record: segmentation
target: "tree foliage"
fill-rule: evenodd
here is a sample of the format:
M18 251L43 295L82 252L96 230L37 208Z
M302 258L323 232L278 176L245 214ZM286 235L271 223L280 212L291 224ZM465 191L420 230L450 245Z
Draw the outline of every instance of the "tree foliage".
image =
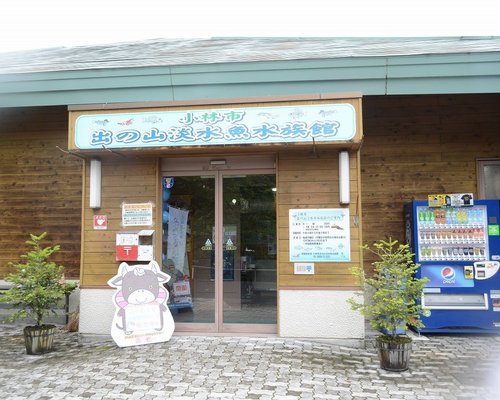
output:
M373 262L374 274L370 277L365 276L364 270L361 265L352 268L352 272L360 279L360 283L369 293L370 299L361 302L359 298L352 298L348 300L352 308L358 311L367 318L373 328L392 336L395 340L398 330L405 329L409 326L413 326L417 328L424 326L421 320L421 315L428 315L429 311L422 308L418 301L421 297L424 286L429 278L416 278L416 273L420 265L413 262L413 255L408 246L390 238L386 240L380 240L374 243L373 247L363 246L364 250L370 251L376 255L378 259ZM364 293L358 293L360 297Z
M38 236L30 234L30 239L25 242L31 246L31 250L20 256L20 262L8 264L16 271L6 276L6 280L14 285L0 295L0 301L13 305L17 310L7 320L13 321L18 319L31 318L36 321L36 325L41 326L45 317L51 312L64 297L76 288L76 284L64 282L64 267L50 260L51 255L61 249L59 245L43 247L41 243L46 237L48 233L44 232Z

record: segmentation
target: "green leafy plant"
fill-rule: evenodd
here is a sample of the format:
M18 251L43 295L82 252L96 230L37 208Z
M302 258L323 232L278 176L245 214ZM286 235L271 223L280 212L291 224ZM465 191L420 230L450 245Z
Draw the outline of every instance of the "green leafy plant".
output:
M30 239L25 242L33 248L25 254L20 256L20 262L8 264L16 270L5 278L14 285L0 296L0 301L10 304L19 309L6 319L12 321L29 317L35 320L37 326L42 326L44 318L52 311L53 312L59 302L76 288L76 283L68 283L64 281L64 267L50 260L51 255L60 250L60 245L44 247L40 244L46 237L48 233L44 232L38 236L30 234Z
M352 273L359 278L362 286L368 291L370 299L361 302L359 298L347 299L353 310L357 310L368 319L371 326L375 329L384 332L387 340L397 340L398 331L405 330L408 326L423 327L421 316L430 314L428 310L423 309L417 300L421 297L427 278L417 278L415 274L420 265L413 262L414 255L406 244L401 244L396 240L390 239L386 240L380 240L374 243L372 248L366 245L362 248L373 253L379 258L371 264L374 266L373 276L367 278L362 265L352 268ZM358 293L358 296L363 296L363 293Z

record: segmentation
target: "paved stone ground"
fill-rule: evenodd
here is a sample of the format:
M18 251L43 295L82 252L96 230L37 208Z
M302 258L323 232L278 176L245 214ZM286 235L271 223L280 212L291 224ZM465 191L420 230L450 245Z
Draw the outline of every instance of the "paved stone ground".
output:
M125 348L117 348L113 342L98 342L79 341L78 334L59 331L56 340L56 351L42 356L29 356L25 352L21 326L3 324L0 328L0 399L152 399L258 399L267 400L318 399L417 399L428 400L451 399L500 399L500 336L478 335L428 336L415 341L410 370L402 373L387 372L379 368L377 356L370 340L366 349L355 349L305 340L274 338L175 336L167 343Z

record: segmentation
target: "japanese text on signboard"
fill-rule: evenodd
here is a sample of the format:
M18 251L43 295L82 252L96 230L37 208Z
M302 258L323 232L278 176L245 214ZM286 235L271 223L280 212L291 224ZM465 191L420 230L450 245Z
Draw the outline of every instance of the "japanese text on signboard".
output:
M351 104L315 104L295 106L213 109L163 111L139 113L85 114L78 117L75 126L75 146L80 149L107 148L156 147L169 146L205 145L300 142L315 140L320 141L347 141L353 138L356 132L355 109Z

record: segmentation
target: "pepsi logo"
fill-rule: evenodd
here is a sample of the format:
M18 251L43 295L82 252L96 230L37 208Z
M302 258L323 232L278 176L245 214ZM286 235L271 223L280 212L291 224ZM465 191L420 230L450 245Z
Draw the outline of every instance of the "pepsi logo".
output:
M455 271L453 268L449 267L444 267L443 269L442 267L441 274L442 278L446 280L450 280L454 278L455 276Z

